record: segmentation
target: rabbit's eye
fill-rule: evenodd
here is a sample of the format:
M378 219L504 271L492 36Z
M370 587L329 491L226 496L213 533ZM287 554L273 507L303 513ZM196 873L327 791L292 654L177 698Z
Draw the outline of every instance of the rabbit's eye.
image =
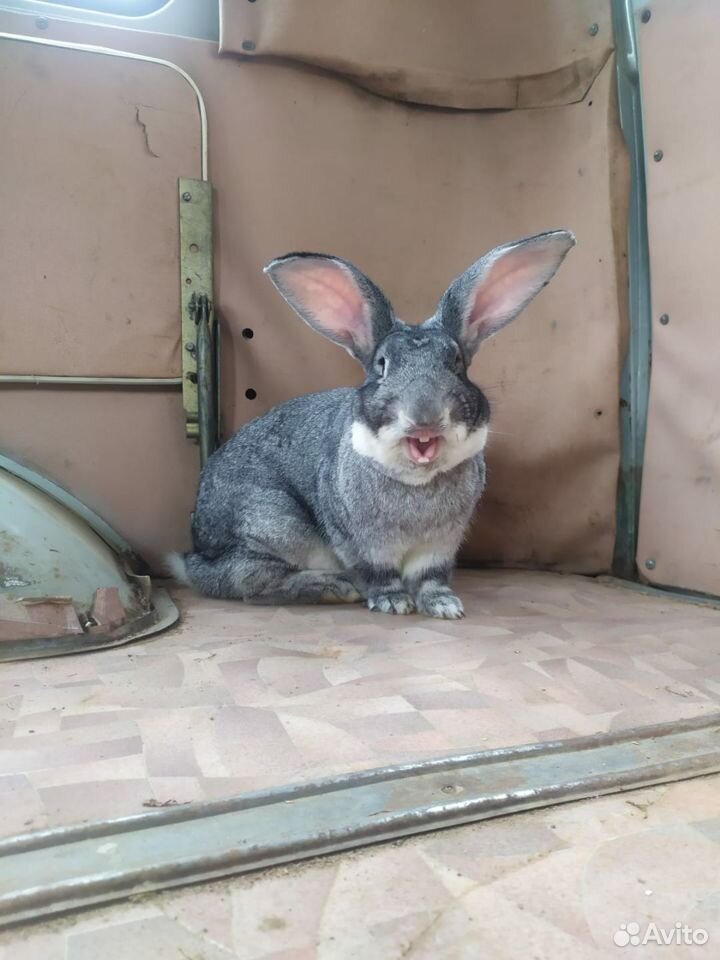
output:
M459 349L456 353L454 360L455 369L458 373L465 369L465 361Z
M381 357L376 360L375 367L376 372L377 372L383 380L387 372L388 365L386 357Z

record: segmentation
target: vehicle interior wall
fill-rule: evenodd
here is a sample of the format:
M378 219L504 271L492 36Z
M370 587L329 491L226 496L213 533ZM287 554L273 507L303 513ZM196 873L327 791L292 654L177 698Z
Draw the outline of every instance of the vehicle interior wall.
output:
M717 5L710 0L657 0L644 6L651 17L637 20L647 161L648 230L651 269L652 361L637 562L644 577L655 585L669 585L716 595L720 592L720 387L717 358L718 312L713 281L720 241L720 226L715 215L720 179L717 157L720 149L720 129L708 119L708 96L720 83L720 36Z
M222 325L222 423L225 436L272 405L304 392L358 382L361 370L297 321L261 272L268 259L296 248L328 250L354 261L382 286L406 321L424 320L453 276L493 245L547 228L565 225L579 240L566 268L518 322L487 345L471 370L494 404L489 487L464 553L464 561L595 573L609 570L614 537L618 449L618 381L624 349L624 292L627 168L615 108L613 47L606 3L558 3L546 22L536 13L521 23L502 17L481 35L493 73L507 52L508 78L533 104L507 109L507 86L479 74L462 35L462 19L450 19L440 40L406 9L388 28L399 44L397 57L411 59L399 96L377 94L318 58L338 45L338 18L315 38L315 52L287 49L295 6L226 5L222 12L222 56L213 42L57 21L41 31L30 16L0 15L3 31L54 41L98 45L171 61L190 73L202 92L208 112L210 175L215 197L216 306ZM200 151L193 90L169 67L3 39L3 113L12 130L3 147L12 177L3 179L4 233L13 252L2 264L6 304L4 374L180 376L176 177L197 175ZM178 387L99 388L3 386L2 448L69 487L118 529L156 568L164 551L185 546L197 472L194 449L184 436ZM376 60L393 48L383 29L372 29L358 46L370 72L374 56L369 37L383 38ZM464 58L451 82L442 68L449 43L463 44ZM493 109L462 109L402 101L447 99L457 85L461 102ZM252 28L258 55L234 55L233 38ZM544 69L546 82L517 77L524 50L531 69ZM416 76L423 38L430 38L426 58L439 67ZM327 4L305 11L315 24L325 24ZM352 23L366 22L359 4L346 9ZM566 86L549 82L561 70Z

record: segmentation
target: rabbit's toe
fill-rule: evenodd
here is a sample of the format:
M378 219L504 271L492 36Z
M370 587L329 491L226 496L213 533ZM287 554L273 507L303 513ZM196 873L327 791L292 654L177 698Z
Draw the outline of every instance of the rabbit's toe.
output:
M406 615L414 613L416 608L415 604L412 598L408 593L398 591L390 593L371 596L368 600L368 607L371 611L375 611L390 614Z
M363 598L351 581L341 577L334 577L324 588L321 598L321 602L332 604L343 603L357 603Z
M456 595L449 591L443 591L424 595L419 602L419 611L430 617L442 619L462 619L465 615L463 605L461 601Z

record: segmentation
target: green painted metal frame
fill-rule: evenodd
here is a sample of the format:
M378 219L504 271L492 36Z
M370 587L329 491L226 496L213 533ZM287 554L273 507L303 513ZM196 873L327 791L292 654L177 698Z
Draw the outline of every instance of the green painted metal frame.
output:
M629 344L620 386L620 413L621 453L617 500L617 530L613 564L614 575L629 580L638 580L636 560L641 489L650 382L652 336L644 138L633 0L612 0L613 25L616 42L617 89L621 127L631 163L631 190L628 217L628 278Z
M639 64L636 31L638 16L645 6L642 0L610 0L616 44L616 73L620 123L631 163L631 186L628 216L628 302L629 328L628 349L620 383L620 468L618 481L616 537L612 571L616 577L643 585L645 592L669 596L691 603L706 603L715 607L720 601L720 596L687 590L663 584L646 585L636 561L642 483L652 364L652 328L651 273L648 232L644 134Z

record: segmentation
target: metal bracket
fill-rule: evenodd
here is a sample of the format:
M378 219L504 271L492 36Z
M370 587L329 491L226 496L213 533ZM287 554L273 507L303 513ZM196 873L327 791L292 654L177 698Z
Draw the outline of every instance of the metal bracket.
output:
M210 300L205 294L199 295L193 294L189 306L190 313L195 323L196 331L197 404L198 408L198 438L201 464L203 467L217 446L218 434L217 346L218 332L213 308Z
M217 357L218 347L217 324L213 307L212 220L212 185L207 181L185 178L178 178L179 210L181 316L182 320L182 387L187 437L199 443L202 466L217 445Z

